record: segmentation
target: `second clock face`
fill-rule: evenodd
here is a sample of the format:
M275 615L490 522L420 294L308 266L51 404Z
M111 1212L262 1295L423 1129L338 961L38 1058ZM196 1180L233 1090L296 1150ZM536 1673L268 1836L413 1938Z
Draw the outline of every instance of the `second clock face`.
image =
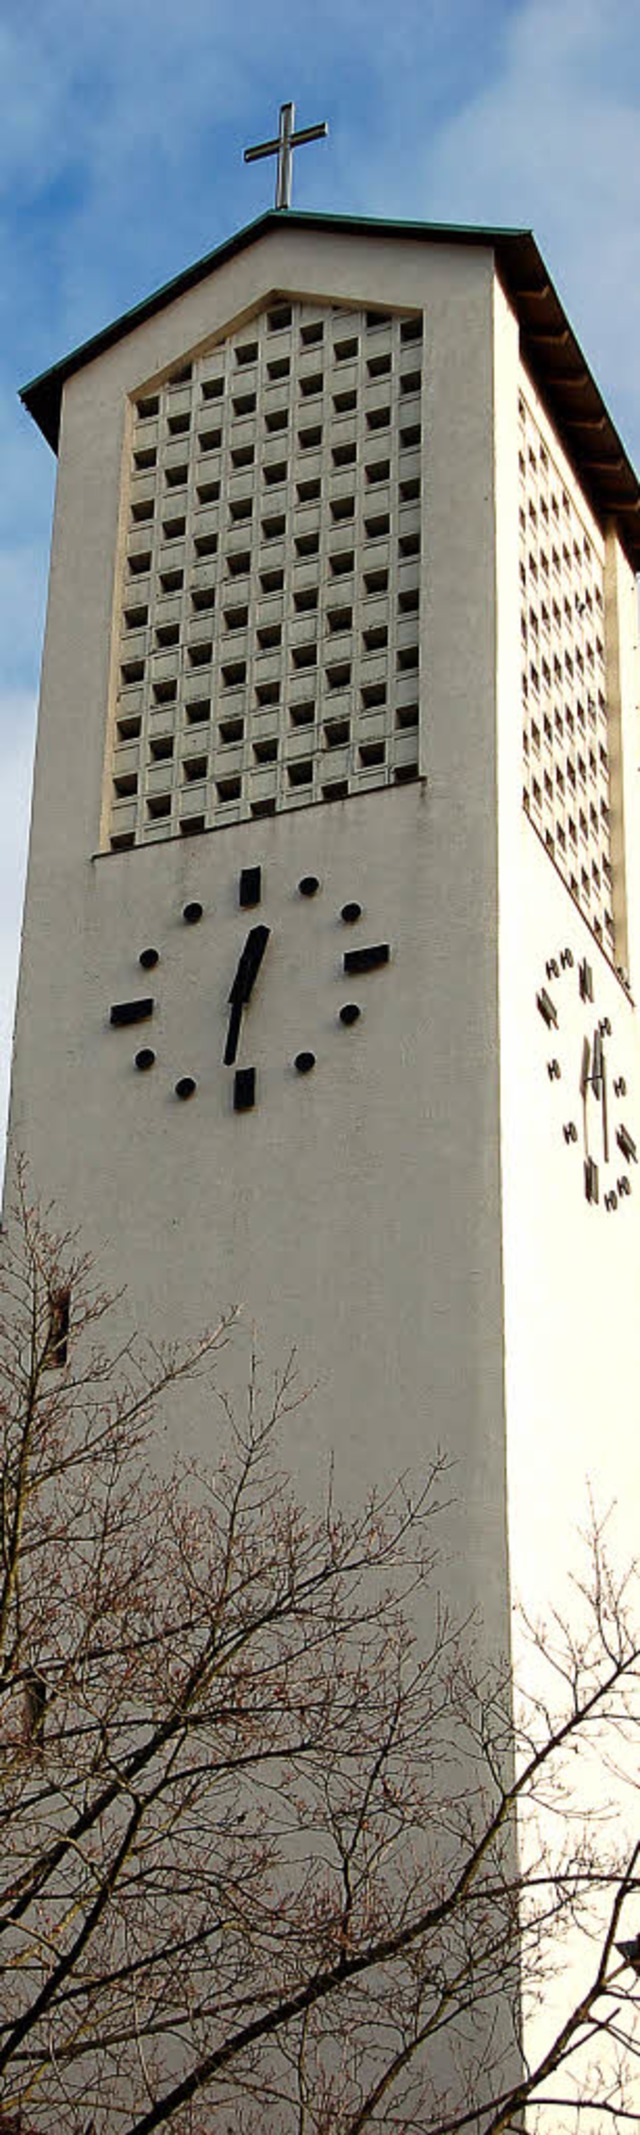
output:
M615 1028L611 1016L600 1011L591 963L585 958L580 960L567 945L548 958L543 981L536 995L536 1008L549 1034L549 1056L546 1063L547 1078L556 1092L557 1130L567 1148L579 1150L582 1158L582 1191L589 1206L613 1214L622 1208L633 1191L633 1172L638 1160L637 1136L634 1122L633 1097L617 1057Z
M267 900L263 869L256 866L242 870L237 880L238 923L227 977L226 1016L218 1027L212 1006L211 1033L211 1067L216 1066L230 1089L231 1109L238 1112L252 1111L258 1099L260 1062L252 1042L252 1005L268 989L270 961L279 936L286 934L291 915L292 898L279 912ZM355 1030L366 1010L366 993L374 975L391 962L391 944L372 935L362 904L354 897L340 904L332 897L330 886L315 875L304 875L291 888L300 923L312 901L321 899L327 922L324 950L329 970L335 972L335 1037L345 1043L344 1034ZM150 1038L156 1003L155 993L132 993L110 1007L110 1026L123 1030L145 1024ZM202 925L203 983L207 984L207 918L214 918L194 899L182 908L182 922L189 928ZM300 1047L288 1063L302 1078L311 1075L318 1061L305 1029ZM146 1042L133 1053L133 1066L142 1075L163 1065L152 1043ZM160 998L162 945L141 945L136 962L145 972L158 971ZM175 1096L182 1102L197 1095L197 1079L191 1072L181 1072L172 1084ZM314 931L314 955L318 954L318 932ZM259 906L269 916L253 916Z

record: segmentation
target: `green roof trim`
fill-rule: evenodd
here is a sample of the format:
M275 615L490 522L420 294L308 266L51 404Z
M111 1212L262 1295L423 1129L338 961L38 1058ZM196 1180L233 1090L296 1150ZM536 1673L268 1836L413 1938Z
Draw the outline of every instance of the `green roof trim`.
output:
M58 444L62 398L66 381L120 340L199 283L228 260L286 222L290 228L365 237L382 235L439 244L491 247L498 274L519 318L523 358L553 415L554 423L601 523L614 522L633 568L640 570L640 485L556 292L532 233L526 229L438 224L301 211L271 209L247 225L24 387L19 396L55 452Z

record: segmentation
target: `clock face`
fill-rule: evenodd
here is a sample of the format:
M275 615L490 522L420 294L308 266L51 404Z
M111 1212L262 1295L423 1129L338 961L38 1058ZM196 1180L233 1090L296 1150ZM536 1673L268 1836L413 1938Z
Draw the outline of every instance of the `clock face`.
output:
M582 1191L589 1206L613 1214L622 1209L632 1192L632 1171L638 1160L630 1090L616 1058L616 1036L610 1015L599 1013L592 968L586 957L579 961L569 946L547 959L543 982L536 995L536 1006L549 1034L550 1052L546 1062L547 1075L555 1094L558 1135L568 1150L580 1151L582 1162ZM576 1001L580 1011L576 1022Z
M242 870L237 881L238 922L235 953L230 959L224 1024L216 1029L213 1014L211 1031L212 1063L230 1092L230 1110L243 1113L254 1109L259 1093L259 1063L251 1054L251 1005L269 984L269 962L286 920L269 911L269 920L244 917L266 902L263 868L255 866ZM370 975L380 971L391 961L391 944L371 939L362 905L355 899L335 905L329 889L316 875L304 875L291 889L299 923L311 901L322 897L327 911L327 952L336 977L335 1038L354 1030L365 1012ZM156 1006L155 993L137 993L110 1006L110 1027L123 1031L143 1024L151 1025ZM150 1042L138 1046L133 1055L133 1068L143 1075L162 1064ZM304 1078L317 1068L316 1054L307 1044L283 1065L290 1066ZM181 1073L171 1086L176 1097L182 1102L196 1095L197 1082L193 1074ZM154 972L163 962L159 947L143 946L136 961L144 972ZM208 917L201 903L193 899L182 908L182 922L191 929ZM206 963L207 927L203 928L203 959ZM335 955L336 929L341 937L339 959Z

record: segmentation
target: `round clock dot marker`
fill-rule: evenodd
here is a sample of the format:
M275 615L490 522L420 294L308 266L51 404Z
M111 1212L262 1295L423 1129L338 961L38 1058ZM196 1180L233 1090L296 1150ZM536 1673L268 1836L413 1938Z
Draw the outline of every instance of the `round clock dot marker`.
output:
M342 1024L346 1026L351 1026L360 1018L361 1010L358 1004L350 1002L343 1005L339 1012L339 1017Z
M298 884L299 893L303 896L309 898L314 896L318 891L320 887L319 878L312 875L302 877Z
M187 903L183 909L183 919L188 924L194 924L200 921L203 915L203 907L201 903L195 900Z
M348 924L354 923L361 917L362 911L361 905L355 901L345 903L341 910L341 917L344 922Z
M195 1079L189 1076L186 1076L179 1079L175 1086L175 1093L178 1098L184 1101L189 1099L194 1095L197 1086Z
M314 1067L316 1063L316 1057L311 1051L302 1051L295 1056L294 1065L297 1072L304 1075L308 1074Z
M152 969L159 963L159 953L155 948L147 947L141 952L138 959L140 966L144 969Z
M149 1070L155 1063L156 1055L152 1048L141 1048L135 1056L135 1065L136 1069L142 1072Z

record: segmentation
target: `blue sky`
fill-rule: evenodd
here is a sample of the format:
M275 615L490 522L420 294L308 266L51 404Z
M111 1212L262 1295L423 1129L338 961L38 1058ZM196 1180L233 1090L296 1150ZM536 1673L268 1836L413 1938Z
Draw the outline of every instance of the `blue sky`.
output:
M294 97L299 125L327 118L331 137L296 157L294 204L314 209L532 227L631 455L640 460L640 11L637 0L320 0L248 0L234 8L212 0L75 0L4 0L0 36L0 1128L5 1099L55 462L15 397L20 385L272 203L272 165L242 166L242 148L276 131L279 103Z

